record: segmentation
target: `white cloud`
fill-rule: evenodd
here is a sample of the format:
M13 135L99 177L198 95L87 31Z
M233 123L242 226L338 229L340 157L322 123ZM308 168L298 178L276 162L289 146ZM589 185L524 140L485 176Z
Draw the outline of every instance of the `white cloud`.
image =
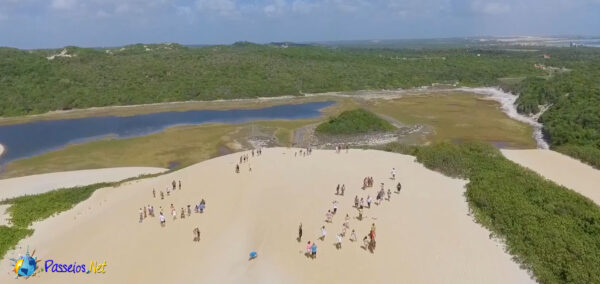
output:
M292 12L301 13L309 13L318 8L319 8L320 4L320 3L301 0L296 0L292 2L291 7Z
M58 10L71 10L75 8L77 4L77 0L52 0L51 7Z
M215 13L222 16L229 16L234 15L238 13L236 2L232 0L197 0L195 3L197 10L204 13Z
M473 11L490 15L497 15L506 13L511 11L511 7L509 3L492 2L480 1L478 0L471 3L471 7Z
M280 15L285 12L285 10L287 6L285 0L272 0L274 1L270 1L270 3L263 8L264 13L270 16Z

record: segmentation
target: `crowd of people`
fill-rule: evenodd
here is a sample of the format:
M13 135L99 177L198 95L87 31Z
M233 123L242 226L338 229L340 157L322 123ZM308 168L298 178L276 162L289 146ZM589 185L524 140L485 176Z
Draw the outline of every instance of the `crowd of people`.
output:
M350 214L345 214L340 232L335 235L335 240L334 244L337 249L342 249L342 243L349 229L351 231L348 238L350 242L357 242L357 236L356 229L352 228L350 223L351 219ZM355 195L353 207L359 212L356 218L360 223L364 218L364 214L363 210L371 208L373 200L368 193L366 198ZM363 238L363 248L373 253L376 246L376 226L373 222L369 231ZM391 201L392 191L390 188L385 189L385 184L381 183L381 188L377 191L375 205L381 205L384 200ZM327 210L325 217L325 224L333 224L334 217L339 213L338 208L338 200L332 201L332 208ZM317 256L317 242L308 240L306 247L306 251L305 255L313 259ZM374 177L364 177L362 190L373 187L374 181ZM319 231L318 240L323 241L327 238L327 230L326 225L322 225ZM345 184L337 184L335 196L344 196L345 188ZM298 242L302 242L303 228L301 223L298 230ZM391 172L391 179L395 181L397 172L394 167ZM396 192L400 194L401 186L400 181L396 186ZM337 147L335 151L340 151Z
M182 190L182 184L181 180L175 181L174 179L166 188L164 192L160 191L157 196L156 188L152 190L152 199L160 198L160 200L164 200L166 191L166 198L170 197L172 193ZM172 202L168 209L169 209L172 220L183 219L191 217L192 213L192 205L190 204L177 210L176 206ZM153 205L148 205L139 209L139 223L143 223L145 219L155 217L155 209ZM158 212L159 223L161 227L165 227L167 220L164 211L166 210L159 206ZM203 213L206 208L206 203L205 199L201 199L198 204L194 204L194 213ZM200 241L200 231L198 227L193 229L194 241Z

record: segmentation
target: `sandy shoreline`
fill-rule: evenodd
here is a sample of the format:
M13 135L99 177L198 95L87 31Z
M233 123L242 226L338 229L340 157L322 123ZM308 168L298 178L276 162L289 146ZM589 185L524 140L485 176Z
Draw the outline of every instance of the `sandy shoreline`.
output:
M43 174L4 179L0 179L0 200L25 195L29 195L43 193L54 189L88 185L103 182L114 182L141 175L148 174L154 174L166 171L167 169L148 167L124 167L120 168L113 168L71 171Z
M149 283L357 283L533 283L527 272L521 269L503 249L503 245L489 238L489 232L473 221L464 196L464 180L452 179L427 169L414 161L414 157L371 150L352 150L348 153L336 154L332 151L315 150L311 157L294 157L294 149L270 148L243 166L240 174L233 173L240 153L215 158L163 176L130 182L119 187L102 189L73 209L34 225L35 234L20 242L16 251L9 252L0 266L2 280L12 281L6 259L23 252L28 245L42 260L49 259L63 263L86 263L94 260L108 263L106 274L41 273L27 281L40 283ZM391 187L389 175L391 167L398 169L398 178L403 184L402 193L392 193L391 199L364 211L366 217L361 221L355 219L357 212L352 206L354 195L375 197L377 185L382 182ZM164 208L168 223L163 229L156 218L149 218L138 224L138 208L149 204ZM339 251L334 245L335 235L340 232L345 214L351 215L350 228L357 231L358 242L349 242L349 230ZM318 241L318 257L312 261L303 255L307 240L315 241L321 225L327 226L328 234L325 241ZM207 199L207 212L179 219L180 207L197 203L201 199ZM361 248L363 236L367 234L371 223L377 224L377 247L374 253ZM184 187L161 200L152 196L152 189L163 190L173 180L181 180ZM324 216L334 200L339 201L339 209L331 224L324 222ZM359 189L366 174L374 177L376 187L365 190ZM335 195L335 186L340 183L347 185L345 196ZM198 226L202 233L200 242L193 242L192 229ZM303 222L304 236L301 242L296 241L298 225ZM178 219L173 221L169 211L170 203L176 206ZM256 260L248 261L248 252L255 250L260 254Z
M516 163L528 168L548 179L575 191L589 198L600 205L600 171L573 158L551 150L533 149L529 150L501 150L504 156Z

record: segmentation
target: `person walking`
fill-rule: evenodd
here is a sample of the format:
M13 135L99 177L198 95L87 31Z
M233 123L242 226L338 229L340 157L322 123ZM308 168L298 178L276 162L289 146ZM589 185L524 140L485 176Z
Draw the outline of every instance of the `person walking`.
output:
M194 236L194 240L195 242L199 242L200 240L200 231L198 227L196 227L193 231Z
M160 217L159 218L161 227L164 227L166 223L166 218L164 216L162 211L158 214L160 214Z
M300 223L298 230L298 241L299 243L302 239L303 230L302 227L302 223Z
M327 232L324 225L323 227L322 225L321 232L321 236L320 238L323 242L326 236Z

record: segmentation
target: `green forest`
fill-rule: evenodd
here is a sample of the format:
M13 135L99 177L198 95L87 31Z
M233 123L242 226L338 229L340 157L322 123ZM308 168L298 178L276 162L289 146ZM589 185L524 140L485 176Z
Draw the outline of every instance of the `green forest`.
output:
M523 113L537 113L542 105L547 108L540 120L544 125L544 135L554 149L600 167L600 49L580 47L573 48L530 47L516 49L503 46L465 46L397 48L399 47L290 45L285 48L275 44L262 45L242 42L231 45L189 47L176 44L139 44L109 49L97 49L73 47L50 50L22 50L0 47L0 117L17 116L78 108L177 101L267 97L333 91L409 88L441 83L459 86L496 86L520 95L517 109ZM64 52L64 56L49 57Z

